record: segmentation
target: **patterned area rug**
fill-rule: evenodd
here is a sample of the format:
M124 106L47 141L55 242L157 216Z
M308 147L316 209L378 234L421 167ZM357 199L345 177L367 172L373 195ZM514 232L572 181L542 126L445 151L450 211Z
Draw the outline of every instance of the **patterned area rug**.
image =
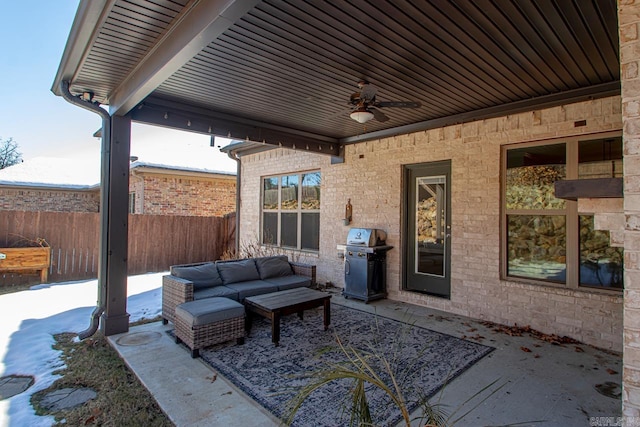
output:
M286 417L285 405L308 380L304 375L345 359L345 355L337 349L336 336L346 345L367 352L373 348L383 352L396 368L397 376L403 384L403 390L408 402L422 396L432 396L448 381L454 378L490 352L493 348L358 310L334 304L331 308L331 326L327 332L323 330L322 309L305 311L303 321L293 314L282 319L280 345L276 348L271 341L270 323L265 319L255 318L252 329L243 346L236 345L234 341L199 351L203 360L281 420ZM338 426L348 424L349 416L345 409L352 385L352 381L338 380L318 389L307 399L294 418L293 426ZM379 389L368 386L367 394L376 424L384 426L395 425L401 418L399 412Z

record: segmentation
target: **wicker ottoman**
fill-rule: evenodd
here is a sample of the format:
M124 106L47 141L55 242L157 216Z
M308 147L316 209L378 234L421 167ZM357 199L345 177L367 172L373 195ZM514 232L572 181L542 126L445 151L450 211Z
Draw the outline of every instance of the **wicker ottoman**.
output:
M182 303L175 308L175 331L176 343L184 342L191 350L191 355L194 359L199 356L199 349L215 344L236 339L238 344L244 344L245 328L245 311L243 305L229 298L216 297Z

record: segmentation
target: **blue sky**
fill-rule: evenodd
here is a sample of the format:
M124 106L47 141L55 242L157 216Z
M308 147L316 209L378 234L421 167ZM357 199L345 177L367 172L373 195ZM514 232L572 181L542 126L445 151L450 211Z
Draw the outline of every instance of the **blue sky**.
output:
M51 89L78 5L79 0L0 0L0 138L4 140L11 138L17 142L25 160L41 156L51 157L82 158L99 156L101 142L91 135L102 125L98 115L67 103L64 99L53 94ZM208 146L209 137L134 124L132 131L132 155L138 155L143 161L147 150L157 151L147 146L167 144L180 145L182 151L190 146ZM216 153L221 166L212 165L211 169L224 170L235 168L222 153Z

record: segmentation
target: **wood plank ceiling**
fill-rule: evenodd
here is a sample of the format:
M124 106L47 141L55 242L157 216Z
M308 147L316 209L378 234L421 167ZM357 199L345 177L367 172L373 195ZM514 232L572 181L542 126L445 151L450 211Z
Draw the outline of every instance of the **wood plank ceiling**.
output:
M619 93L619 45L616 0L411 0L381 1L265 0L258 3L164 81L131 113L134 119L242 139L265 140L269 143L300 140L346 143L409 131ZM116 0L71 82L72 92L93 91L100 102L109 103L109 98L161 38L169 36L173 25L194 2L186 0ZM349 118L349 98L360 79L368 79L377 89L377 101L413 101L421 103L421 108L382 108L389 120L360 124Z

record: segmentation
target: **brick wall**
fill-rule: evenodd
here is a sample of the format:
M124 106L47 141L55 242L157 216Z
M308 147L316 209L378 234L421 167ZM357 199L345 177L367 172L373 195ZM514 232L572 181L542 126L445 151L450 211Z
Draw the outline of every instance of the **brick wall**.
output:
M528 325L543 332L569 336L594 345L620 351L622 347L622 295L582 290L573 290L500 280L500 149L506 144L622 129L620 97L612 97L409 134L346 146L344 163L331 165L329 157L279 149L243 157L240 220L241 241L256 241L260 228L260 177L269 175L318 169L322 172L322 199L320 222L320 254L307 256L318 265L318 280L343 286L343 262L337 255L336 245L344 242L349 227L367 227L385 229L388 236L387 243L395 247L387 255L387 288L390 298L505 324ZM401 290L402 165L450 159L452 164L452 251L451 300ZM343 226L344 207L349 197L353 206L353 223ZM587 120L587 126L573 127L576 120ZM620 206L610 210L620 215ZM609 214L605 207L599 214Z
M134 193L135 195L134 206L133 213L138 214L144 214L144 200L145 194L144 190L145 186L145 180L143 176L135 174L130 174L129 183L129 193Z
M624 126L623 136L624 152L624 203L625 225L624 231L625 267L624 323L623 416L640 417L640 77L639 73L640 63L640 40L638 35L640 20L640 4L632 0L619 0L618 10L620 41L622 111Z
M100 192L99 188L88 191L60 190L27 189L25 188L10 188L4 187L0 189L0 209L5 210L34 211L73 212L98 212L100 204Z
M135 213L142 214L201 216L222 216L236 211L236 175L214 177L145 173L131 173L129 184L129 192L135 193ZM77 212L98 212L100 204L100 188L90 191L32 189L1 187L0 192L0 209L7 210L42 211Z
M173 176L174 175L145 174L137 177L143 179L143 189L139 191L140 185L136 184L136 205L140 199L142 213L146 214L169 215L213 216L223 216L236 210L236 176L231 176L218 178Z

